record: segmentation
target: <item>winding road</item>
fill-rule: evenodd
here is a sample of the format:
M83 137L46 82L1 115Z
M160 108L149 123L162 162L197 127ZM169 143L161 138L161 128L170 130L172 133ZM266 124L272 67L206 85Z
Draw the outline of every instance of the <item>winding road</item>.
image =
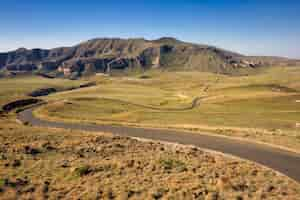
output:
M296 153L261 144L241 140L202 134L193 133L182 131L178 131L161 129L141 128L121 126L88 124L77 124L61 122L56 122L48 121L36 118L31 112L37 107L32 107L23 111L18 114L18 118L20 121L28 123L35 126L45 127L62 128L68 129L101 132L108 132L119 135L124 136L143 138L183 144L194 145L200 147L209 149L240 157L249 160L254 161L278 171L299 182L300 182L300 155Z

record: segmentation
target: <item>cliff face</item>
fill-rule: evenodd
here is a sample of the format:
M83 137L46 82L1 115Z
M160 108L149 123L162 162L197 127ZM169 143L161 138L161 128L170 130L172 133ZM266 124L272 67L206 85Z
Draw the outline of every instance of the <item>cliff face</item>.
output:
M243 61L243 56L238 54L216 48L210 46L187 43L171 38L163 38L151 41L143 39L116 39L103 38L101 39L95 39L87 41L72 47L64 47L47 50L41 49L19 49L15 51L0 54L0 70L17 72L30 71L37 71L45 73L51 73L63 75L67 77L98 73L110 73L116 71L124 71L132 69L139 69L146 70L152 68L163 68L173 70L193 70L224 73L232 73L236 68L247 67L256 67L259 63L247 62Z

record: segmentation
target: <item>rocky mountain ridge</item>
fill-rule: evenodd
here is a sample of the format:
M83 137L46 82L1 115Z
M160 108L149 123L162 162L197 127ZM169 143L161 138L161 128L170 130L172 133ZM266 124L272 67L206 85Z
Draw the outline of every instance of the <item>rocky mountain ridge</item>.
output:
M255 68L265 64L256 59L249 59L245 56L211 46L188 43L172 38L165 37L155 40L147 40L140 38L133 39L105 38L92 39L71 47L62 47L51 49L32 49L30 50L22 48L10 52L0 53L0 71L17 73L22 72L37 72L47 74L52 74L53 76L76 77L95 74L96 73L108 73L132 71L144 71L153 68L160 68L168 70L193 70L220 73L234 73L236 69L243 68Z

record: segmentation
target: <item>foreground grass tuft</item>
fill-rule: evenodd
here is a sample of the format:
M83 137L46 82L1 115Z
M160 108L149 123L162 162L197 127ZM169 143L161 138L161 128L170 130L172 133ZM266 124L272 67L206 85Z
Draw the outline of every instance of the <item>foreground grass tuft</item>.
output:
M80 177L86 175L87 175L92 172L92 168L88 165L84 165L79 167L78 167L73 170L75 175L80 176Z
M173 159L171 158L167 159L169 158L165 159L163 158L159 160L160 165L166 170L170 170L174 169L179 172L185 171L187 170L186 165L185 163L179 160Z
M101 199L215 199L248 199L300 199L300 186L286 177L278 175L274 172L251 163L204 152L198 149L175 145L166 145L153 142L143 142L133 139L106 134L31 127L16 124L13 116L0 119L0 199ZM40 153L34 153L36 148Z

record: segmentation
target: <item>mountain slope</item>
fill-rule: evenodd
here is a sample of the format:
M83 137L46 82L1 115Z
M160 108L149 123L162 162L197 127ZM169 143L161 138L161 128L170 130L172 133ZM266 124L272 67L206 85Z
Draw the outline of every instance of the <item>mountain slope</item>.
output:
M36 72L49 73L56 76L75 77L98 73L112 73L116 71L145 70L153 68L160 68L168 70L190 70L205 71L219 73L227 73L231 74L240 68L254 68L262 64L258 61L253 59L248 61L245 56L211 46L188 43L167 37L155 40L135 39L104 38L98 39L94 39L84 42L72 47L62 47L48 50L40 49L34 49L30 50L22 48L15 51L4 53L0 53L0 70L14 72Z

